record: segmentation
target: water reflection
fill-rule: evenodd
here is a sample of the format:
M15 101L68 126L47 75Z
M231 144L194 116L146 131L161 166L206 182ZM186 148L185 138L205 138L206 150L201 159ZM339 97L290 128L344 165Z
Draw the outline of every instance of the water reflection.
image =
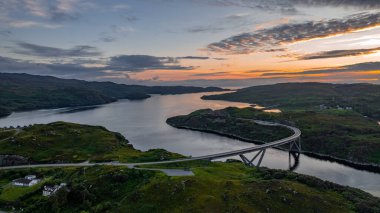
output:
M299 166L300 154L299 152L289 152L289 170L292 171L296 170L298 167Z

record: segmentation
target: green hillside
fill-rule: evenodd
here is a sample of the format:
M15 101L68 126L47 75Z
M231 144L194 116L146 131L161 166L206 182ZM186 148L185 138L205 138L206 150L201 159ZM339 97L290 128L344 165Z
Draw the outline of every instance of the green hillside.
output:
M329 108L338 108L339 105L342 108L350 107L355 111L367 116L380 119L380 85L368 84L339 84L317 83L281 83L281 84L258 86L244 88L232 93L218 95L204 96L203 99L224 100L257 104L267 107L276 107L284 110L311 109L319 109L321 104Z
M108 82L92 82L70 79L63 79L47 76L40 76L24 74L20 74L0 73L0 117L8 115L13 111L31 110L35 109L54 108L79 106L90 105L98 105L113 102L119 99L142 99L149 98L151 94L178 94L200 92L223 91L223 89L215 87L209 87L205 88L199 87L167 86L153 86L153 87L137 85L127 85Z
M144 152L134 149L120 133L111 132L104 128L99 126L92 126L69 123L61 122L56 122L50 124L42 125L38 124L20 129L12 129L0 130L0 155L17 155L26 158L30 163L67 162L100 161L126 161L130 162L147 161L151 161L176 158L180 158L182 156L158 149Z

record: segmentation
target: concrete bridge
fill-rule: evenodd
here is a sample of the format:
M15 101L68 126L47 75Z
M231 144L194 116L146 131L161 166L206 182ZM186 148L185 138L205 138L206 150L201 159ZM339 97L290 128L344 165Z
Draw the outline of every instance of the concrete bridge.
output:
M185 158L172 160L152 162L134 163L106 162L93 163L89 162L77 163L69 163L47 164L42 164L22 165L14 166L0 167L0 170L13 169L27 168L48 167L83 167L99 165L122 166L126 166L132 168L136 166L147 165L161 164L174 163L186 162L200 160L213 160L225 158L235 156L240 156L244 164L248 166L260 166L266 151L269 148L274 148L286 145L289 145L289 168L290 170L294 169L297 165L299 156L301 152L301 143L300 139L301 135L301 132L298 128L283 124L257 120L253 120L256 124L267 126L279 126L287 128L293 132L292 136L278 140L260 145L256 145L249 148L208 155L196 157ZM252 159L248 159L244 154L249 153L256 153ZM291 165L291 155L295 160L295 165Z

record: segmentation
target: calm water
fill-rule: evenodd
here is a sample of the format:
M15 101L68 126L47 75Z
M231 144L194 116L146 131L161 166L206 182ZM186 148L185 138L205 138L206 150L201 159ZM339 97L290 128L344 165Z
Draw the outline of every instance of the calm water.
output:
M169 95L165 96L154 96L146 100L138 101L134 101L124 100L109 104L81 111L68 109L41 110L16 113L0 120L0 127L14 125L12 126L40 123L48 123L56 121L65 121L86 124L105 126L110 130L122 133L137 149L146 150L154 148L162 148L174 152L186 155L197 156L245 148L254 145L247 143L211 134L173 128L166 124L165 120L169 117L183 114L187 114L195 110L205 108L220 109L230 106L245 107L249 104L206 100L200 100L202 94ZM301 155L299 161L299 165L295 171L299 173L315 176L325 180L362 189L375 195L380 197L380 174L357 170L337 163L315 159L307 156ZM265 156L262 165L270 168L289 169L288 157L288 153L279 150L269 149Z

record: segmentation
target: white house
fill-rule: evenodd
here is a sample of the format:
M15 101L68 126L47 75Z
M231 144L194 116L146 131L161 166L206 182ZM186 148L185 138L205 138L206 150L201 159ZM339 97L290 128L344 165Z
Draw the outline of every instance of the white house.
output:
M25 176L25 179L32 180L36 179L36 175L29 175Z
M37 179L35 175L27 175L29 176L25 176L25 178L21 178L13 180L12 183L13 185L17 186L30 187L40 182L40 179Z
M43 192L43 196L47 196L48 197L54 194L60 189L61 189L61 188L66 186L66 183L61 183L60 185L50 186L44 186Z

